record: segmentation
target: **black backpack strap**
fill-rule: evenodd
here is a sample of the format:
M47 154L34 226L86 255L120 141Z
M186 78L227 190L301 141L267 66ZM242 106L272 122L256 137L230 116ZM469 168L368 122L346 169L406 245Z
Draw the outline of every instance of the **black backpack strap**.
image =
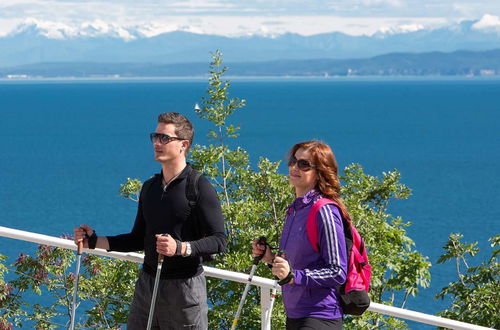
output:
M200 173L195 170L191 168L190 167L189 172L187 177L186 188L186 197L188 201L190 208L191 211L195 208L198 200L199 191L198 190L198 183L201 176L201 173Z
M206 234L203 225L199 221L198 216L196 212L196 207L199 197L199 191L198 187L201 174L197 171L191 168L190 169L187 177L186 186L186 197L188 201L189 205L188 217L190 217L195 229L197 238L200 239L206 236ZM205 255L201 257L203 262L209 262L214 260L214 255Z

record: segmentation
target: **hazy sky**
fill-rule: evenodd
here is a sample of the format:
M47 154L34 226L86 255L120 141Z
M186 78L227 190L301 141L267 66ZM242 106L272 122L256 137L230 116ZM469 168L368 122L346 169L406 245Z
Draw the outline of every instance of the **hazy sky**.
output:
M64 24L75 26L88 22L93 22L126 26L147 24L163 31L179 29L195 32L228 35L240 35L250 33L274 33L293 32L305 35L336 31L359 35L397 27L410 30L447 24L466 19L479 19L486 14L493 15L493 24L500 14L500 0L300 0L226 0L185 0L179 1L157 0L0 0L0 35L4 35L19 24L27 21L48 22L52 24Z

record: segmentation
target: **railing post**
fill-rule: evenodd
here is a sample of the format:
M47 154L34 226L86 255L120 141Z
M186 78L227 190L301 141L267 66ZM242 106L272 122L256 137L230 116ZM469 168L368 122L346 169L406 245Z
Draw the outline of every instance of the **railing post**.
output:
M261 286L260 288L261 294L260 292L261 302L261 329L264 330L271 330L271 318L266 317L270 311L270 304L271 296L270 294L271 290L267 288L265 288Z

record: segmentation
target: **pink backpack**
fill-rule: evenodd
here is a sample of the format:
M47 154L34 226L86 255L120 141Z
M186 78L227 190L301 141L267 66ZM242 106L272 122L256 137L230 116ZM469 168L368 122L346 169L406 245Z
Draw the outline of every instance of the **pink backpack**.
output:
M313 204L306 220L306 233L313 249L319 253L319 240L317 218L317 214L322 206L329 204L337 206L340 212L343 223L346 244L348 256L347 273L347 278L345 284L340 288L341 298L341 304L344 314L360 315L370 306L370 300L368 294L370 284L371 270L363 240L354 226L353 226L349 217L343 214L341 209L337 203L326 198L322 198Z

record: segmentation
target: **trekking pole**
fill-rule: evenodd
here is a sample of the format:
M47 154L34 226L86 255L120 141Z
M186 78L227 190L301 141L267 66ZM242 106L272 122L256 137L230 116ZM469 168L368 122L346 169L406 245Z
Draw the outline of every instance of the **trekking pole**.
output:
M248 293L253 276L257 266L259 262L263 257L265 253L265 250L264 253L258 256L254 257L252 266L244 291L237 310L234 320L232 324L231 330L235 329L241 313L246 297L247 293ZM265 236L261 236L258 241L258 244L265 245L267 245Z
M69 329L72 330L74 329L76 310L76 303L78 288L79 277L81 261L81 257L83 249L83 240L78 243L77 251L76 268L75 273L74 286L74 290L72 304L71 314L70 325Z
M269 324L270 322L272 312L275 299L277 295L277 289L279 285L278 282L279 281L277 277L275 277L274 285L271 292L271 297L269 305L268 312L266 316L265 323L263 324ZM285 251L279 250L277 254L277 256L281 257L284 256L284 252Z
M158 288L164 257L161 253L158 256L158 261L156 275L155 280L151 301L149 315L148 317L147 330L150 330L151 328L154 312L156 301L156 299ZM161 236L171 236L168 234L161 234Z

